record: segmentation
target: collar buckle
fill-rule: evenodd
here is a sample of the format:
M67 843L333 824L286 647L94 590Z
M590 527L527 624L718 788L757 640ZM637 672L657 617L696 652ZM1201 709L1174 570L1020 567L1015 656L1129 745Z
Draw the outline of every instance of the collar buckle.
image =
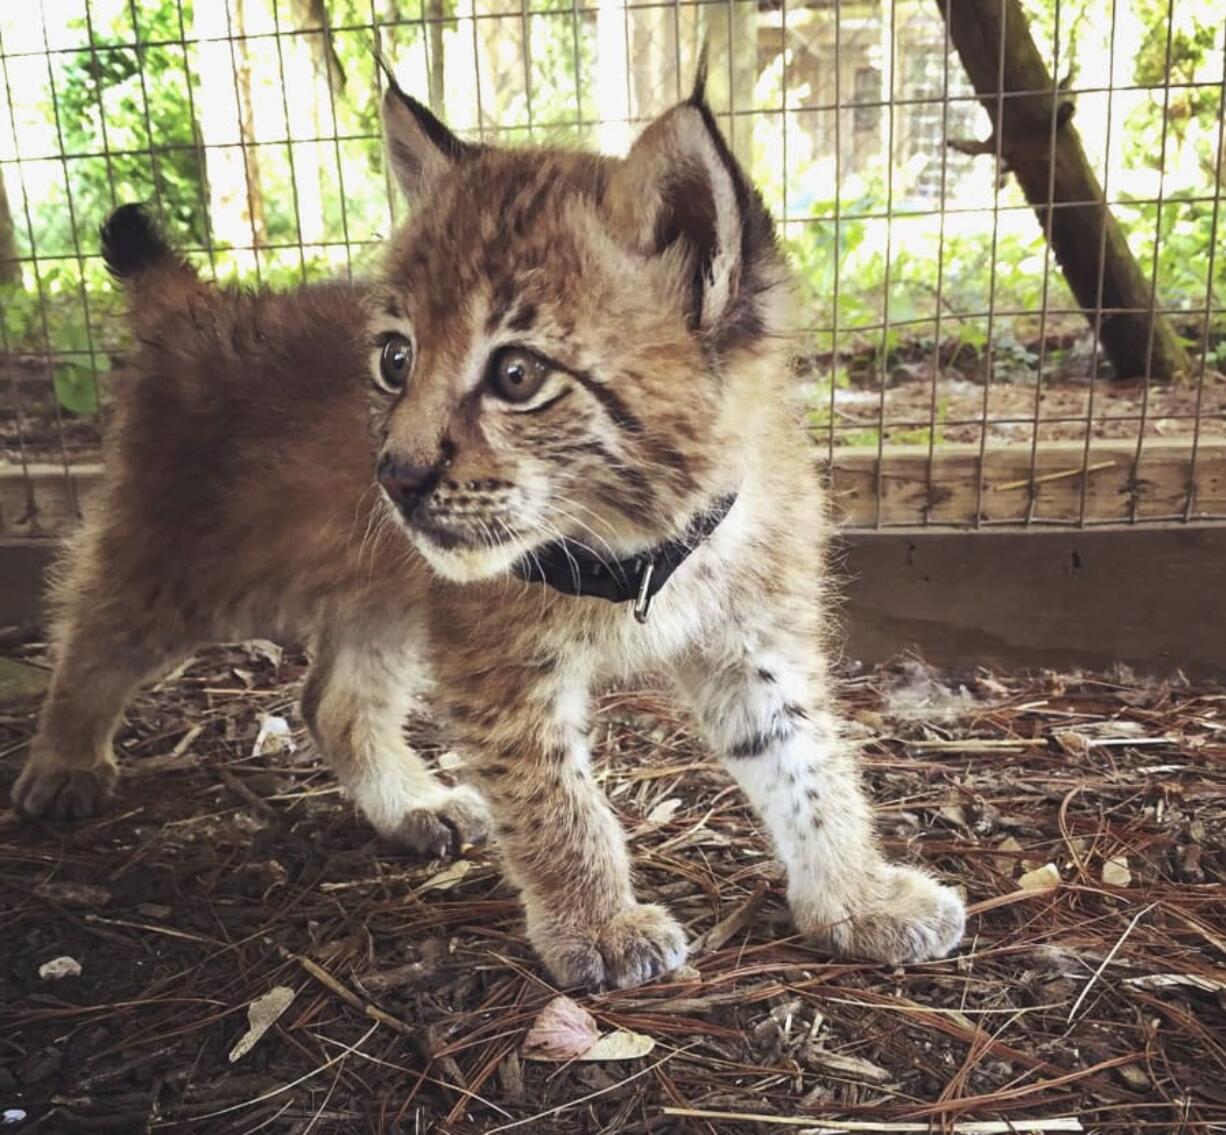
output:
M646 557L640 576L633 611L635 619L640 625L647 622L654 594L651 585L656 566L654 558Z

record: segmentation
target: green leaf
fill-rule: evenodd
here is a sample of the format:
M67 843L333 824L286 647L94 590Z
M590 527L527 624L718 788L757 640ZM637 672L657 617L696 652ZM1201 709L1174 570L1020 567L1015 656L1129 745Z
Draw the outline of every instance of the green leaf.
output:
M64 410L80 416L92 416L97 414L99 406L97 387L94 375L89 366L73 363L62 363L56 368L53 378L54 387L58 401ZM98 371L106 370L104 357L98 357Z

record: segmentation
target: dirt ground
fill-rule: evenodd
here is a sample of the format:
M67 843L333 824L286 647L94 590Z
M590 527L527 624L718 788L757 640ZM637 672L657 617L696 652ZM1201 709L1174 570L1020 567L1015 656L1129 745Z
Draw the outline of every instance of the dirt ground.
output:
M599 774L629 833L643 896L668 903L694 940L692 969L648 988L577 998L628 1058L546 1063L524 1058L525 1034L555 994L524 940L516 902L488 848L468 849L457 865L419 860L379 841L359 820L313 752L294 709L304 658L251 643L212 651L135 703L119 738L126 774L110 814L75 826L32 823L0 810L0 1104L17 1132L590 1132L728 1135L775 1130L1199 1132L1226 1131L1226 690L1178 681L1152 685L1128 675L935 674L914 662L842 676L842 700L864 742L866 766L890 852L923 863L964 888L972 910L964 945L954 958L897 970L829 960L791 935L780 873L745 804L667 703L648 691L606 696L594 721ZM37 696L42 647L9 645L9 697L0 704L0 799L6 799L31 732ZM291 1004L245 1056L229 1061L253 1001L282 986ZM254 744L267 716L287 718L294 748ZM426 721L412 722L412 738L446 768L455 766ZM63 956L80 964L79 976L40 977L40 967Z

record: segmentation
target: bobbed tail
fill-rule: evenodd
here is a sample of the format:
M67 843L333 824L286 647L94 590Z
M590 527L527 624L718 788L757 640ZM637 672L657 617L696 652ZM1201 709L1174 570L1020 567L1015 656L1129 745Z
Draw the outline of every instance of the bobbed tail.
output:
M184 262L173 252L155 221L143 204L133 203L121 206L112 212L102 226L100 235L103 257L108 268L115 277L126 280L157 268L186 268Z
M144 204L130 203L115 209L102 225L100 232L102 256L111 274L122 283L130 301L129 321L138 332L151 326L167 314L179 309L204 287L192 266L170 246L153 216Z

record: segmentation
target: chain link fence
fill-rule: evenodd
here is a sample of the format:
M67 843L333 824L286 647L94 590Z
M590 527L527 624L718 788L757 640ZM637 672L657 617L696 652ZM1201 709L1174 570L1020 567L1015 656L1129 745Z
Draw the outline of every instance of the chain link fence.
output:
M577 144L624 152L641 124L687 93L703 41L713 62L709 96L733 149L764 193L795 267L802 322L794 364L815 444L827 457L835 509L852 526L1082 525L1226 518L1226 250L1221 245L1225 31L1216 0L903 0L868 2L761 0L651 3L487 0L34 0L0 10L0 537L60 534L72 525L99 454L109 375L126 351L119 299L99 259L97 226L116 203L151 201L173 240L213 276L272 287L368 270L399 209L379 153L377 41L403 85L464 135L502 144Z

